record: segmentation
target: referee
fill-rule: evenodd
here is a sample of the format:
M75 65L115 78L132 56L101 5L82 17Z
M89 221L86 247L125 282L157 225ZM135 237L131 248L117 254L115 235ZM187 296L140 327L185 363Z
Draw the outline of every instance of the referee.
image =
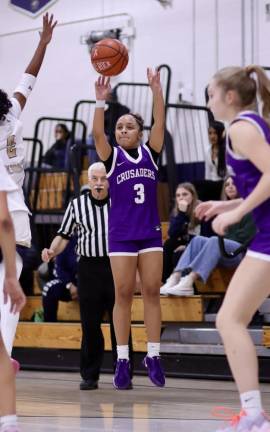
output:
M102 319L105 311L109 313L113 358L115 364L117 359L115 334L114 333L112 316L114 303L114 286L108 253L108 213L110 205L105 167L100 161L91 165L88 170L88 178L90 189L90 193L85 193L72 200L67 208L60 228L49 249L43 249L42 254L43 261L48 262L63 251L75 231L77 236L76 252L79 256L78 271L78 291L81 317L82 335L80 370L82 378L80 385L80 390L92 390L97 388L104 350L104 340L101 328ZM65 287L69 290L69 284Z

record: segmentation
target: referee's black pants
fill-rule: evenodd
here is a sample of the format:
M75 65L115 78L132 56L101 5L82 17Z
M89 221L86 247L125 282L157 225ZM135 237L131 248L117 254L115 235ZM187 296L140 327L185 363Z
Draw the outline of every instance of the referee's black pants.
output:
M113 360L115 366L117 358L116 341L113 324L113 310L115 298L114 286L109 257L85 257L81 256L79 261L78 270L78 291L80 308L82 332L82 338L80 362L80 372L83 379L98 381L104 353L104 340L101 328L102 319L106 310L109 316ZM132 361L132 352L130 348L131 354Z

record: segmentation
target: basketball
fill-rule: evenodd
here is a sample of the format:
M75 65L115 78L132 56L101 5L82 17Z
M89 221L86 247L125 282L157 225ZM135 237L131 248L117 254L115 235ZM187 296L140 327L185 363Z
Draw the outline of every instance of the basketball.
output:
M111 39L107 38L109 39L104 39L98 42L92 47L91 52L91 60L92 64L96 71L102 75L107 76L115 76L121 73L126 67L128 63L129 58L127 48L119 40L115 39Z

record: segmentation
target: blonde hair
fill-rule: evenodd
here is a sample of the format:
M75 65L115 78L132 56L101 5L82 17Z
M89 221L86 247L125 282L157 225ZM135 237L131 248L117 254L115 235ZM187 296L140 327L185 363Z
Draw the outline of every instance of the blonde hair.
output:
M256 96L258 94L262 102L262 112L263 116L268 123L270 123L270 81L262 68L256 65L251 65L244 67L227 67L220 70L213 77L218 86L222 87L224 91L235 90L239 98L239 104L241 108L257 104L256 103ZM250 75L256 74L256 79Z
M188 215L190 219L189 228L193 229L199 224L199 220L195 218L195 213L194 211L197 206L200 202L198 199L198 195L195 187L192 183L188 182L184 182L179 184L176 188L176 191L181 188L185 189L191 193L192 197L192 201L187 210L187 215ZM175 199L175 204L172 213L175 217L179 212L178 208L176 200Z

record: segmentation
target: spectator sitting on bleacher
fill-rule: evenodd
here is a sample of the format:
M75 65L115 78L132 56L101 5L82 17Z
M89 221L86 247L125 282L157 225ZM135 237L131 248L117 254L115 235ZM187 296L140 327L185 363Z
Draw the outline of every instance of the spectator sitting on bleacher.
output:
M218 237L214 236L209 238L201 236L197 236L192 239L179 260L173 272L166 282L161 288L160 293L165 295L188 296L194 294L193 283L199 278L206 282L210 274L218 264L223 267L237 267L243 257L244 253L241 253L233 258L227 258L222 256L219 246ZM233 252L248 241L255 235L256 229L251 214L247 214L239 223L233 225L227 230L225 242L225 247L227 252ZM228 177L224 183L224 198L230 200L238 198L238 193L233 181L232 177Z
M164 243L163 247L164 251L163 256L163 273L162 280L164 283L171 274L186 246L195 235L201 234L201 222L195 218L195 214L194 211L196 207L200 202L198 199L197 193L195 187L190 183L186 182L178 185L175 194L175 204L170 217L168 233L169 238Z
M55 143L47 151L43 157L42 162L44 167L62 169L66 167L67 156L66 158L68 144L70 136L69 128L63 123L58 123L55 128Z
M24 248L18 245L19 252L23 262L23 266L19 281L24 292L25 296L30 296L34 295L34 271L37 270L41 262L39 254L34 244L32 243L30 248Z
M59 301L69 302L69 301L77 299L77 256L75 250L76 243L77 241L76 236L73 236L62 253L57 256L56 255L53 272L54 278L46 283L43 288L42 294L42 298L44 314L44 322L57 322L57 317L58 305Z

